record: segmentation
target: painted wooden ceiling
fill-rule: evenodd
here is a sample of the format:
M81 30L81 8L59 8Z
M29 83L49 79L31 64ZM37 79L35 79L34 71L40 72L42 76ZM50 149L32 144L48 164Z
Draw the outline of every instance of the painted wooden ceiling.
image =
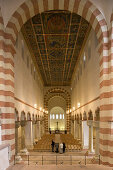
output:
M78 59L79 55L87 34L90 26L88 22L80 16L74 13L72 13L68 11L62 11L58 10L60 11L49 11L41 13L38 14L26 22L21 29L27 44L29 48L31 53L35 56L36 62L40 71L45 86L60 86L62 85L67 86L71 84L72 75Z

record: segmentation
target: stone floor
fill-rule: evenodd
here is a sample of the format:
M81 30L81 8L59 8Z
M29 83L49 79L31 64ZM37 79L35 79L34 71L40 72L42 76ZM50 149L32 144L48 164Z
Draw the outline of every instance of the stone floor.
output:
M70 165L65 166L67 165L56 165L58 166L54 165L45 165L41 166L35 165L26 165L22 164L24 165L16 165L8 168L7 170L38 170L36 169L41 170L54 170L52 169L57 170L82 170L80 169L85 170L113 170L113 168L105 166L99 165L85 165L87 166L83 165L74 165L76 166Z
M93 163L97 163L96 164L92 164L92 161L93 157L94 159L94 155L92 154L89 155L86 160L87 165L85 165L85 160L84 151L80 152L67 152L63 154L48 152L30 152L29 161L29 166L28 163L28 156L22 156L22 161L18 164L12 166L7 169L8 170L36 170L34 169L43 170L78 170L113 170L113 168L101 165L98 165L98 160L97 158L96 162L94 161ZM42 158L43 156L43 160L42 162ZM57 162L57 166L56 164Z

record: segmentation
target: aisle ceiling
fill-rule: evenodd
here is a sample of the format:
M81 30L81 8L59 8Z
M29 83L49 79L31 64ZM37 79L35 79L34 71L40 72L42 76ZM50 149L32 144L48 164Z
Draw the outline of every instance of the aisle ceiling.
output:
M26 22L21 29L27 44L30 50L30 51L35 57L36 64L37 64L45 86L58 86L62 85L66 86L70 85L72 77L73 72L77 62L81 49L86 38L89 33L88 31L90 27L91 27L87 21L80 16L74 13L71 13L67 11L47 11L49 12L44 12L40 14L38 14Z

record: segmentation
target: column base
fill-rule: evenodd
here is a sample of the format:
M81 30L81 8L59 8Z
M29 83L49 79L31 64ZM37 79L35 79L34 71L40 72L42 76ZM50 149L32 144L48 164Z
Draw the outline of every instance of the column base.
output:
M17 155L16 157L15 155L15 159L16 163L20 163L22 160L21 156Z
M23 155L28 155L29 153L27 149L28 148L23 148L25 149L20 150L20 154Z
M82 146L83 150L88 150L89 148L89 146Z

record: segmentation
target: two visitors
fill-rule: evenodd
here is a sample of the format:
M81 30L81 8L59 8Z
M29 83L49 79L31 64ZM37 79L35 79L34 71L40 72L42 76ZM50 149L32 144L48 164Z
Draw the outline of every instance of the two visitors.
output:
M54 149L56 148L56 151L55 151L57 154L58 152L62 154L62 153L65 153L65 149L66 147L64 142L63 143L61 141L60 146L59 143L56 143L52 140L51 146L52 146L52 152L54 152ZM56 147L54 148L54 147Z

